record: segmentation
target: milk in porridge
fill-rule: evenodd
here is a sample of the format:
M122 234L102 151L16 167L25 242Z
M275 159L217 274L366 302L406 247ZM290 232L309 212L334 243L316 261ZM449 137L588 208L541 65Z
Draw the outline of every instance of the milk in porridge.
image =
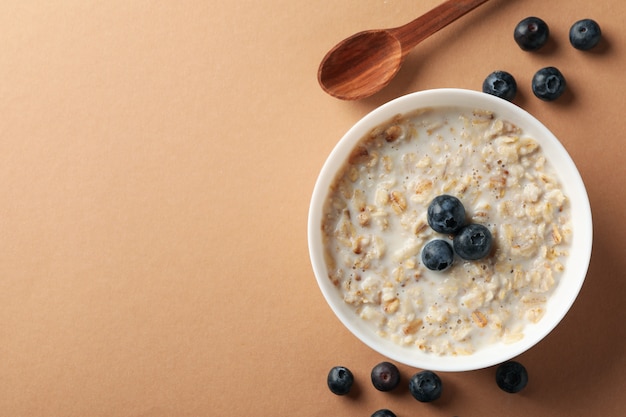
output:
M403 345L440 355L470 354L485 344L501 341L506 343L521 340L527 325L538 322L544 316L547 301L562 275L572 233L570 206L556 174L538 143L514 125L490 112L463 108L444 107L423 109L396 117L373 130L359 142L332 184L325 204L322 227L328 276L355 314L371 324L381 336ZM436 238L452 239L432 230L427 223L426 212L431 200L442 193L460 198L465 208L468 222L484 224L493 234L494 248L490 255L478 261L465 261L456 256L453 264L447 271L430 271L421 264L420 252L424 244Z

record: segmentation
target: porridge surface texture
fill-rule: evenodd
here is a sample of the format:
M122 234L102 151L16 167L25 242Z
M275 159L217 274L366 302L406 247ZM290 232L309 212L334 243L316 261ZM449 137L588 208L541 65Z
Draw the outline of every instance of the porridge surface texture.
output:
M516 126L487 111L453 107L422 109L396 117L374 129L359 141L332 184L325 203L322 227L328 276L347 304L381 336L402 345L439 355L467 355L490 343L510 343L523 339L525 327L542 319L546 303L562 275L572 236L571 216L568 198L563 192L558 177L537 142ZM421 265L421 248L432 239L453 239L432 230L427 223L427 207L435 196L451 194L460 199L466 209L467 222L483 224L491 231L494 241L492 252L479 261L465 261L455 255L453 266L444 271L431 271Z

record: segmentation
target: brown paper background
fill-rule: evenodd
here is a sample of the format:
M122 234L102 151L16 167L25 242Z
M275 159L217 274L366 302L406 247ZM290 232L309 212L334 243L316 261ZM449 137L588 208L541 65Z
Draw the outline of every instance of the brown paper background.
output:
M439 0L200 1L74 0L55 2L5 0L0 7L0 416L145 417L226 415L368 416L378 408L391 408L399 416L623 416L626 383L624 291L626 225L624 214L626 107L626 3L621 0L493 0L424 42L410 54L398 77L381 94L358 102L344 102L325 95L316 82L317 66L327 50L339 40L359 30L400 25L435 6ZM589 191L594 219L594 251L587 280L569 315L545 340L519 358L531 373L528 388L518 395L505 394L495 386L493 369L443 375L444 396L434 405L413 401L404 385L392 395L375 391L368 381L370 368L383 358L359 342L335 318L318 289L309 262L306 237L308 203L317 174L335 143L359 118L382 103L409 92L438 87L481 88L483 77L496 68L514 73L520 89L516 103L538 117L559 137L577 164ZM551 43L540 53L523 52L513 43L512 32L516 22L532 14L541 17L551 26ZM544 103L532 96L529 83L535 70L552 64L562 69L570 90L558 102ZM593 52L576 51L568 44L569 25L588 16L600 22L606 40ZM337 398L327 390L325 380L330 367L340 364L351 367L357 379L356 395ZM405 381L416 370L400 366Z

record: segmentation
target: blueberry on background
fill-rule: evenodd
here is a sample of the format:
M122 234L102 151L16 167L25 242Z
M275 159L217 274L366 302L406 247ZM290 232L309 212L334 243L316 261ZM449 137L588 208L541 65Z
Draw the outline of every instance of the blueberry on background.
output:
M396 415L391 411L387 409L382 409L378 410L371 415L371 417L396 417Z
M400 381L400 373L398 369L394 364L385 361L378 364L371 370L371 379L372 383L377 390L387 392L385 391L390 391L397 387Z
M526 368L521 364L515 361L508 361L498 366L496 373L496 384L504 391L510 393L516 393L522 390L528 384L528 374Z
M598 44L601 39L601 30L597 22L591 19L583 19L574 23L570 28L569 37L570 42L573 47L580 50L588 50L593 48Z
M515 97L517 92L517 84L515 79L509 72L497 70L493 72L486 77L481 88L483 92L489 94L502 98L508 101L512 101Z
M454 257L454 253L451 245L443 239L436 239L429 242L422 248L421 259L425 267L431 270L438 271L443 271L447 269L452 265Z
M413 375L409 382L409 390L412 396L417 400L421 402L430 402L436 400L441 396L442 390L442 382L438 375L431 371L425 370Z
M466 260L477 260L483 258L489 254L491 250L493 241L492 235L488 228L483 225L471 223L462 228L453 240L454 251L462 258Z
M353 373L347 368L343 366L334 366L329 372L327 379L327 383L329 388L334 394L339 395L345 395L349 393L354 381Z
M551 101L555 100L561 96L565 90L566 86L566 81L562 73L556 67L546 67L537 71L533 77L532 82L532 90L535 96L544 101Z
M549 27L542 19L532 16L533 17L528 17L520 21L516 26L514 30L514 40L522 50L529 51L537 50L544 46L548 39L549 35Z
M455 234L465 223L465 210L460 200L453 196L444 194L434 198L427 209L427 220L430 227L437 232L448 234Z

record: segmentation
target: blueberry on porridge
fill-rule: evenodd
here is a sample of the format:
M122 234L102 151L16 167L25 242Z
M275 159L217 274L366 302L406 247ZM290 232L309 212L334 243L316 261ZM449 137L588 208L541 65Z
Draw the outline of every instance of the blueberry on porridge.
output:
M422 250L422 262L426 268L431 269L429 270L443 271L447 269L452 265L454 257L454 253L451 245L443 239L435 239L425 244Z
M462 258L466 260L476 260L484 258L490 253L492 246L492 238L491 233L486 226L479 224L469 224L461 229L458 234L454 236L453 243L454 251Z
M440 355L469 355L486 344L515 342L523 338L525 327L542 320L548 300L562 275L572 236L571 210L557 175L537 141L513 124L488 111L457 107L423 108L396 117L377 127L359 141L332 184L325 202L321 225L328 276L345 302L382 337L401 345ZM435 250L436 257L425 257L426 245L438 239L453 246L452 255Z
M440 233L454 234L465 224L466 216L464 207L461 201L456 197L448 195L441 195L434 198L427 208L427 220L430 227L434 230Z

